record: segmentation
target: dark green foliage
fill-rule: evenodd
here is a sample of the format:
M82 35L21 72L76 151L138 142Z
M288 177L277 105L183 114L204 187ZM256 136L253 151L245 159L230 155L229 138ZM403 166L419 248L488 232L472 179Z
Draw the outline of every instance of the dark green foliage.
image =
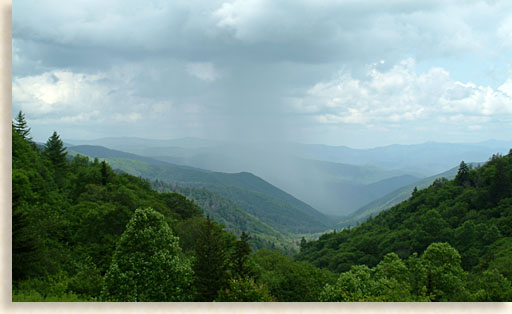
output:
M30 136L30 129L27 124L24 113L20 110L17 116L16 115L15 121L13 124L13 131L17 132L24 139L31 142L32 138Z
M66 167L66 149L63 144L61 140L59 135L54 131L52 135L48 140L45 145L45 154L50 161L51 161L55 168L62 167Z
M18 132L14 130L12 136L13 301L99 301L102 295L107 300L168 301L173 300L232 301L510 301L512 294L512 155L492 157L487 164L477 169L462 167L457 180L438 179L427 189L418 191L407 201L355 227L325 234L316 241L293 239L302 248L295 261L278 251L262 250L252 254L250 244L259 248L274 246L280 240L278 232L264 224L257 224L234 201L211 196L207 190L189 187L202 206L212 213L234 213L223 218L237 229L238 239L209 218L204 218L198 206L184 196L174 193L159 193L153 190L149 182L131 175L115 173L108 163L79 156L70 161L66 160L65 150L56 132L48 141L43 153ZM266 185L246 173L230 180L254 184L254 189L265 189ZM221 192L234 198L241 197L245 192L225 186ZM243 202L259 202L260 196L254 193ZM255 229L250 238L240 226ZM272 205L274 201L265 198L264 204ZM267 218L281 219L269 212Z
M373 267L389 252L395 252L402 258L406 258L415 252L420 254L433 242L447 242L459 252L463 269L469 271L480 271L485 269L497 259L504 265L512 256L500 253L505 247L494 248L494 244L501 239L512 236L512 230L509 226L512 221L511 183L512 177L512 156L494 156L489 162L477 169L471 169L461 162L459 179L452 181L438 179L427 189L417 191L413 197L354 228L344 229L336 234L325 234L316 241L308 242L297 256L298 260L308 261L319 267L325 267L338 272L347 272L352 265L363 264ZM503 274L507 276L503 266Z
M302 202L258 177L246 172L232 174L228 173L213 172L178 166L170 164L164 165L138 161L124 158L106 158L113 168L151 180L157 180L189 187L204 188L219 194L235 203L247 213L251 214L267 225L281 232L301 233L318 232L326 229L328 220L325 216L308 205Z
M231 261L232 265L231 268L232 276L235 277L237 276L242 278L249 277L253 275L253 271L248 263L249 257L252 251L248 241L250 238L248 234L243 231L239 239L236 243L231 257Z
M455 180L456 184L461 185L466 185L470 184L469 178L470 180L469 168L467 164L463 161L460 164L458 172L455 178Z
M227 287L229 276L228 272L230 251L233 245L234 239L225 234L220 226L207 217L206 221L201 224L198 232L194 249L195 253L195 259L193 269L195 273L195 286L197 294L196 301L213 301L217 295L218 291Z
M102 293L105 300L114 301L140 301L144 302L159 301L185 301L190 299L191 295L192 270L189 261L182 255L178 243L178 239L173 235L171 230L165 221L164 216L151 208L137 209L126 227L126 231L122 235L117 244L110 267L105 277L105 285Z
M180 222L183 216L201 220L201 214L196 205L181 195L173 193L158 193L151 188L148 182L130 175L114 173L108 164L97 161L92 162L86 157L77 156L69 163L64 156L65 148L61 146L61 142L56 133L50 138L45 152L41 152L17 132L12 132L13 232L13 300L78 300L90 300L97 299L101 290L104 275L109 268L116 245L134 212L135 208L151 206L164 215L166 222ZM63 162L65 166L56 168L55 165Z
M276 300L270 293L264 285L255 283L254 279L248 277L238 278L230 279L227 288L219 291L218 295L215 301L222 302L271 302Z
M484 271L481 275L480 273L472 286L478 290L474 293L474 301L483 302L509 302L512 298L512 286L510 281L502 275L499 271L494 269Z
M259 280L269 288L271 295L276 297L277 301L284 302L313 302L318 300L321 290L326 283L333 283L336 277L329 271L319 269L308 263L300 262L295 262L290 258L275 250L262 249L254 254L254 261L259 270L256 276Z
M12 219L12 281L18 281L24 279L29 275L33 264L39 260L40 250L35 236L30 232L29 223L27 218L27 214L19 210L13 212Z

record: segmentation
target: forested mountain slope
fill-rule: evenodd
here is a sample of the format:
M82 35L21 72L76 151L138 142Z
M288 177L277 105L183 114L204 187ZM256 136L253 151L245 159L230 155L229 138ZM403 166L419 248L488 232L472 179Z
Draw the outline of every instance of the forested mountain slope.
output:
M318 241L303 243L301 252L295 257L299 260L308 261L319 267L324 267L337 272L348 271L354 264L363 264L373 267L388 253L393 252L403 259L414 253L421 254L432 242L447 242L460 253L462 266L464 270L476 273L486 270L496 269L508 279L512 278L512 153L505 156L495 155L484 165L477 169L472 169L462 162L454 180L438 179L427 189L417 191L407 200L355 227L344 229L342 231L321 236Z
M316 301L325 283L334 283L335 275L326 270L320 270L306 263L295 262L275 250L252 254L249 245L252 236L242 233L239 239L205 216L198 206L181 194L173 193L159 193L150 187L149 182L131 175L115 173L107 163L78 156L69 161L64 146L55 132L41 150L30 140L23 127L12 131L12 181L13 185L12 232L12 301L19 301L267 301Z
M118 157L123 153L114 150L98 148L90 145L86 151L80 150L91 157L100 157L107 161L114 169L118 169L127 173L152 180L158 180L168 183L176 183L183 186L199 187L206 188L217 193L234 202L247 212L266 224L281 232L302 233L309 233L327 230L329 222L328 218L310 206L302 202L258 177L246 172L238 173L223 173L167 164L150 163L130 158Z
M511 268L511 182L512 156L495 156L485 167L471 171L462 163L455 181L438 180L428 189L414 193L410 200L357 227L334 234L326 235L313 242L301 241L302 252L297 259L308 259L324 268L320 269L308 262L295 261L276 250L261 250L253 254L249 244L250 236L242 232L239 239L204 215L198 206L181 194L156 192L146 180L126 174L115 173L107 163L78 156L69 161L65 149L56 132L48 139L42 151L31 141L25 123L16 123L12 133L12 301L319 301L512 301ZM346 271L338 275L325 268ZM412 250L423 253L409 255Z
M458 166L451 169L440 174L436 175L413 182L407 185L395 190L360 208L337 223L337 228L342 228L352 226L365 220L369 217L376 215L382 211L390 208L410 198L415 188L416 189L421 190L431 185L435 180L440 178L453 179L456 175L458 171ZM472 163L473 166L478 166L480 163Z

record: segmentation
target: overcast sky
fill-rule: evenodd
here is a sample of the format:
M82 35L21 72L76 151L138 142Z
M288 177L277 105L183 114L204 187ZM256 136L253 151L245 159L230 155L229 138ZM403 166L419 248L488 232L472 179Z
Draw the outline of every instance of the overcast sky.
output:
M36 140L45 141L55 129L65 139L89 139L112 136L132 136L163 139L185 137L248 140L286 140L307 143L369 147L398 143L405 144L429 141L472 142L490 139L512 140L512 1L431 0L419 1L406 0L360 1L303 0L283 1L257 0L236 1L195 0L153 1L104 0L44 1L15 0L13 4L13 116L21 109L25 114Z

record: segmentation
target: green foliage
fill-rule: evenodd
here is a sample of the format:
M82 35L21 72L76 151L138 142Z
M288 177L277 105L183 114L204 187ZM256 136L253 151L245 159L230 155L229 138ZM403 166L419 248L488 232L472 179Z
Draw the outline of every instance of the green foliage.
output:
M233 278L229 280L227 288L219 291L218 295L215 301L222 302L272 302L276 300L270 293L264 285L255 283L254 279L247 277L239 277L237 278Z
M165 221L164 216L151 208L137 209L129 222L116 247L110 267L105 277L105 283L102 295L105 300L114 301L140 301L144 302L159 301L185 301L191 299L190 288L192 280L192 271L189 261L181 254L181 250L178 245L178 241Z
M197 301L213 301L217 295L218 291L227 287L229 276L228 272L230 251L233 245L234 239L223 231L221 226L220 226L207 217L207 220L200 226L196 240L196 244L194 249L195 253L194 269L195 275L195 286L197 293Z
M504 262L506 258L499 251L506 248L493 249L493 244L501 239L512 235L512 228L509 227L512 222L512 207L510 182L512 178L512 156L495 156L481 168L473 169L462 163L458 181L437 180L427 189L417 191L414 197L380 214L353 228L346 228L335 234L326 234L316 241L308 242L296 257L299 260L308 261L319 267L325 267L338 272L348 271L352 265L363 264L373 267L389 252L395 252L403 259L415 252L421 254L432 242L447 242L459 252L463 269L470 271L484 270L499 256ZM505 267L499 271L505 272Z
M59 135L54 131L51 137L47 141L45 145L45 150L44 150L46 157L51 161L55 168L60 167L66 167L66 157L67 153L62 141Z
M512 286L510 281L501 274L495 269L487 270L478 276L474 283L474 287L478 290L474 294L474 301L483 302L506 302L512 300Z
M242 278L251 276L253 275L253 271L247 262L252 251L248 241L250 238L248 234L243 231L239 239L236 243L233 251L231 257L231 261L232 265L231 268L232 276L235 277L237 276Z
M15 129L12 135L12 169L13 301L83 301L110 300L153 301L215 300L223 301L510 301L512 271L512 154L492 157L488 163L479 169L461 167L457 181L438 179L427 189L418 191L407 201L355 227L321 235L317 241L305 241L313 235L296 234L293 241L302 251L293 259L275 250L261 250L252 254L250 244L258 248L273 246L287 237L243 211L269 206L263 212L267 219L282 219L270 209L282 208L285 215L294 214L288 205L274 207L287 199L297 207L301 206L248 173L228 177L230 183L252 188L252 192L226 185L213 192L190 186L188 192L207 212L220 214L240 237L239 241L221 225L203 217L199 207L181 194L155 192L147 181L127 174L115 173L109 164L77 155L68 162L61 139L54 132L43 153ZM297 231L296 225L296 221L284 220L276 222ZM242 232L246 227L252 230L251 237ZM212 175L210 185L222 177ZM169 225L173 226L177 236L173 235Z
M280 232L301 233L319 232L326 229L327 218L316 210L250 173L237 173L233 174L216 172L212 172L170 165L159 165L122 158L105 158L113 167L131 174L154 180L169 182L188 187L205 188L219 194L235 203L246 212L256 217L262 222Z
M325 284L331 282L335 282L335 275L328 271L319 269L307 263L301 262L295 262L290 258L275 250L264 249L255 253L253 257L259 271L255 276L264 284L269 288L271 295L275 296L279 302L311 302L318 301L320 291Z
M104 284L104 279L99 270L93 262L91 257L87 256L84 260L79 262L77 266L78 269L76 273L70 280L68 286L70 290L79 295L89 297L99 298Z
M452 301L450 300L467 301L467 292L464 286L466 280L464 271L461 266L461 258L458 252L447 243L432 243L425 251L421 258L426 274L426 293L432 301Z
M79 302L94 301L96 300L81 297L70 292L63 295L55 296L43 296L36 291L21 291L19 292L13 292L12 298L12 302Z
M30 129L27 124L24 113L20 110L15 119L15 121L13 124L13 131L17 132L24 139L31 142L33 140L30 136Z

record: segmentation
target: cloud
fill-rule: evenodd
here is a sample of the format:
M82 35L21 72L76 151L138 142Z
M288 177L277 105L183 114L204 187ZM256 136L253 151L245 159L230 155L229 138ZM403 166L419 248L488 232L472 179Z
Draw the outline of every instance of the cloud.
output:
M512 1L445 1L371 0L365 1L309 0L287 1L253 0L178 0L174 1L154 0L143 2L132 0L79 0L71 2L21 0L13 2L13 110L25 110L29 118L48 124L81 124L88 137L106 121L114 126L105 128L102 132L141 133L149 132L203 136L219 133L240 138L252 137L275 138L280 134L303 134L315 127L317 140L338 125L385 127L421 121L456 124L462 121L451 119L460 115L467 120L480 116L491 120L470 122L485 129L487 123L508 117L512 81L502 78L510 76L510 34ZM485 81L492 76L494 86ZM465 78L473 67L472 78Z
M220 73L215 67L212 63L206 63L189 63L187 66L187 72L191 75L199 79L204 81L211 82L215 81L221 77Z
M31 112L34 116L39 116L55 114L61 115L72 114L78 111L91 109L92 104L102 100L108 92L108 88L99 82L105 77L100 74L90 75L61 71L55 71L53 72L46 72L40 75L22 77L14 79L12 88L13 98L13 102L20 104L22 110Z
M465 83L451 79L450 75L445 69L437 67L432 68L425 73L416 73L414 59L406 59L386 71L378 71L375 65L369 66L364 79L353 78L350 73L342 71L337 78L330 81L320 82L311 87L304 98L291 102L289 107L291 111L313 116L318 123L371 124L387 124L411 122L432 122L451 123L484 122L512 117L512 78L496 89L486 86L480 86L473 83Z

